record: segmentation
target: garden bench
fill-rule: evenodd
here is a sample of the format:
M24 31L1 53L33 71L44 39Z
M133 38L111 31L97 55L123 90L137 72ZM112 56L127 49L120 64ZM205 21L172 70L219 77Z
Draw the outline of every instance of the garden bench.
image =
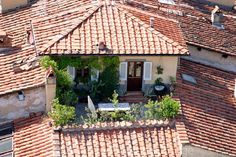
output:
M118 104L117 108L114 107L113 103L98 103L98 110L101 111L115 111L117 109L118 110L126 111L131 109L130 108L129 103L118 103Z

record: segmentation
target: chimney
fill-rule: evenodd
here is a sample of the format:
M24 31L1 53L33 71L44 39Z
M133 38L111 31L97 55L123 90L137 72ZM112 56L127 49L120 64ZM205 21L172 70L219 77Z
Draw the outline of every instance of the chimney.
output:
M46 82L45 86L46 90L46 113L50 112L52 107L52 100L55 98L56 94L56 77L55 73L52 68L51 66L47 71L46 74Z
M211 19L212 25L218 28L223 29L224 29L223 22L223 18L224 18L223 14L220 10L218 6L214 6L216 7L212 10L211 15Z
M11 41L12 40L10 36L11 35L8 35L5 31L1 30L0 31L0 48L7 48L12 46Z
M6 11L14 9L18 7L27 5L28 1L29 0L0 0L0 13L6 12Z
M150 17L150 27L153 28L154 28L154 17Z

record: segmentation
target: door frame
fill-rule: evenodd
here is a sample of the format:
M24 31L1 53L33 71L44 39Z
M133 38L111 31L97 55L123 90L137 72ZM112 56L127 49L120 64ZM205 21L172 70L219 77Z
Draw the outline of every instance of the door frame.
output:
M143 79L144 65L144 60L127 60L127 91L142 91L143 83ZM134 62L134 66L138 63L136 62L141 62L141 72L140 77L136 77L140 79L140 89L138 90L130 90L129 87L129 67L131 62ZM136 69L134 72L135 78L136 76Z

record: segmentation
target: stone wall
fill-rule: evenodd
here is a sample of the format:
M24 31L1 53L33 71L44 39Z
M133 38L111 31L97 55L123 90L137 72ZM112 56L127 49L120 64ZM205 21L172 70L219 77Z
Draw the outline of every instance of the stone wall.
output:
M218 68L224 70L234 72L236 72L236 57L234 56L229 56L226 58L223 57L221 53L201 48L202 49L197 49L199 48L194 46L188 45L189 53L190 51L191 56L182 57L191 60L207 65Z
M8 10L13 9L17 7L23 6L27 5L28 0L0 0L0 13L1 13Z
M0 96L0 121L8 120L12 120L21 117L25 117L29 115L29 113L34 112L45 111L45 103L46 98L45 89L44 87L39 87L37 88L30 89L26 90L23 90L25 97L26 98L22 101L21 102L18 98L18 92L16 92Z

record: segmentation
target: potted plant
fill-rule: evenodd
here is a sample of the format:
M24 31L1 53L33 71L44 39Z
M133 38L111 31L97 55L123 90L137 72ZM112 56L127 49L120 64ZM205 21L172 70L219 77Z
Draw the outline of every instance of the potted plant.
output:
M165 84L163 83L163 79L160 77L158 77L155 81L154 90L155 94L159 97L163 97L161 96L165 95L167 89Z

